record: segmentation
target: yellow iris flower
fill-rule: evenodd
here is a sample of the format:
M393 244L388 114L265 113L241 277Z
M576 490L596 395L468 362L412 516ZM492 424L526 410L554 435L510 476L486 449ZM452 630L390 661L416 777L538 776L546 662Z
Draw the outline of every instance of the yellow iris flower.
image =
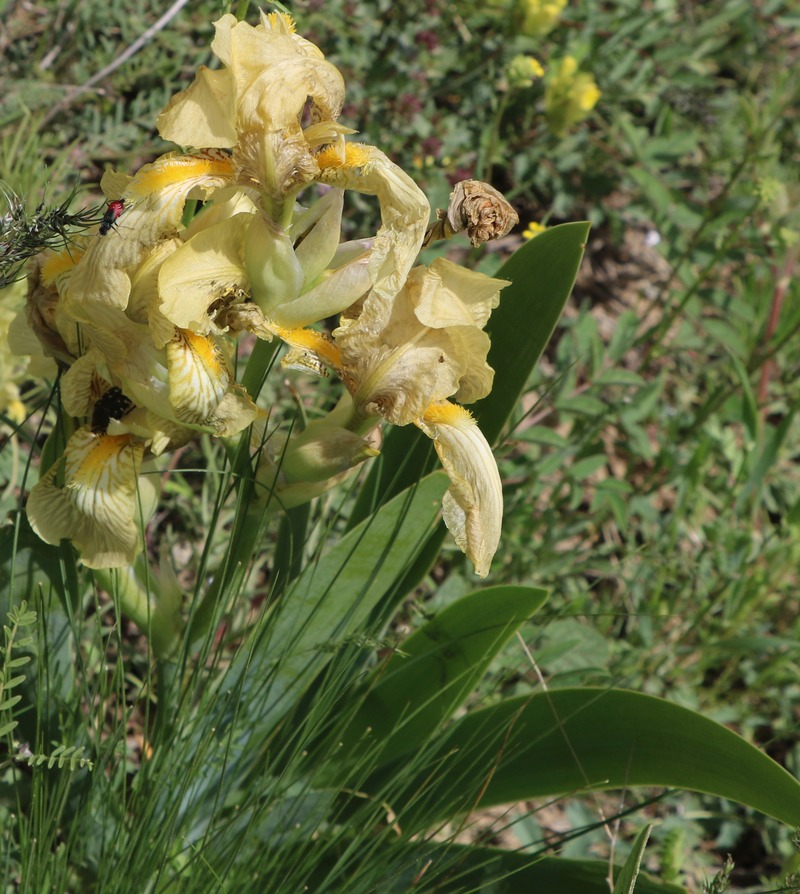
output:
M131 563L142 546L141 532L156 502L152 476L141 472L153 458L188 441L199 431L230 437L253 423L259 432L265 421L233 375L234 338L244 330L266 339L280 337L291 347L284 362L315 371L333 368L349 390L336 411L289 439L274 438L271 466L285 506L311 498L377 450L365 436L383 419L395 424L414 423L431 438L452 484L443 504L445 522L480 574L485 576L498 542L502 516L502 487L491 449L468 412L450 400L469 404L489 394L494 373L485 361L490 343L484 327L505 283L439 259L428 267L414 266L423 243L466 228L474 242L505 234L518 218L500 196L472 181L457 204L466 218L429 230L430 205L414 181L376 148L344 139L353 131L337 122L344 98L343 78L314 45L296 34L289 16L263 13L255 27L226 14L216 24L212 49L222 64L218 70L201 67L193 83L172 99L157 120L161 134L191 151L164 155L131 176L108 171L100 184L112 205L114 221L64 253L43 258L33 273L25 324L62 368L62 396L66 412L89 421L70 438L64 453L32 491L27 508L33 527L48 543L71 538L87 566L112 568ZM376 196L382 217L379 230L367 239L340 244L344 190ZM337 314L340 323L330 338L306 327ZM201 200L203 207L187 227L182 223L187 200ZM297 202L302 190L312 199L307 208Z

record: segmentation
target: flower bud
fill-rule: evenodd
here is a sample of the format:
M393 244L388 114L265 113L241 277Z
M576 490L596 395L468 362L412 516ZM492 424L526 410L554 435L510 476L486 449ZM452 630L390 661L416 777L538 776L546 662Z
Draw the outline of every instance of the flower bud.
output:
M544 75L544 70L541 65L534 57L525 55L516 55L507 66L506 74L509 90L521 90L532 86L535 81Z
M250 283L252 297L267 317L275 306L292 300L300 294L303 285L304 275L291 240L285 231L263 214L256 214L249 228L245 241L245 265Z

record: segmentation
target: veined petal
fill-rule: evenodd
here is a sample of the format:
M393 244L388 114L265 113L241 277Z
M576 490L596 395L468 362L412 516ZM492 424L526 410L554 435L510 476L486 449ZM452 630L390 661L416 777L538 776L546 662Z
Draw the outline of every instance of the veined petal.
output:
M217 72L201 68L193 84L173 98L157 120L161 136L187 146L233 147L242 144L243 133L257 131L300 136L300 118L307 101L311 98L312 116L315 121L338 118L344 96L344 83L341 75L316 46L295 33L291 19L282 15L261 16L260 25L252 26L227 13L214 23L216 32L211 48L225 67ZM255 151L251 160L254 169L263 168L254 159L263 152ZM277 146L263 155L277 157L280 153Z
M125 393L136 405L147 408L170 419L175 414L171 403L165 350L155 347L147 324L135 323L120 309L99 305L91 313L92 323L83 326L87 342L104 355L104 362L114 383L119 385Z
M109 201L117 199L123 196L133 180L133 176L127 173L108 168L104 172L101 178L100 185L103 193Z
M470 404L487 396L491 392L494 376L494 371L485 360L490 346L489 336L484 332L473 327L452 327L447 330L452 344L454 355L466 358L466 362L458 382L458 390L453 393L453 399L466 404Z
M140 503L137 498L140 482L138 473L145 447L130 436L111 436L92 433L88 428L81 428L69 440L62 461L56 463L32 490L27 503L27 512L32 527L43 540L56 545L63 539L70 539L81 554L81 559L88 567L97 568L121 567L132 563L141 548L140 529L147 520L152 500L152 483L147 484L147 500ZM55 482L63 468L63 485Z
M255 214L257 207L253 200L237 186L219 188L199 211L186 228L180 234L185 243L199 233L216 225L229 220L241 214Z
M307 328L288 328L272 325L269 329L273 334L277 335L300 354L305 354L315 359L315 366L323 365L338 370L341 366L341 355L338 348L328 335Z
M204 198L208 193L232 183L233 167L230 157L219 151L210 150L192 155L168 154L141 168L130 182L122 199L125 203L116 225L104 236L98 235L92 242L71 277L64 298L69 314L83 322L90 322L95 305L107 305L123 309L127 307L131 286L129 274L141 261L146 252L159 241L175 236L179 228L186 198Z
M185 425L210 431L219 436L230 436L242 430L256 418L258 409L242 387L233 382L232 369L221 339L197 335L189 330L176 330L175 338L166 346L172 417Z
M261 413L244 388L234 383L216 408L212 417L206 421L207 427L211 428L214 434L219 437L230 437L239 433L258 418Z
M61 378L61 399L64 410L73 417L85 417L89 415L94 404L103 392L110 387L108 372L103 354L95 349L90 349L87 353L78 358Z
M170 389L170 397L176 419L187 424L200 424L212 416L227 390L231 380L231 372L225 357L216 342L187 330L177 330L175 337L166 347Z
M29 268L26 307L26 321L38 340L45 355L68 366L81 352L81 340L79 328L74 321L67 316L61 298L61 291L72 276L75 264L74 256L65 251L57 254L46 252L35 257ZM15 333L21 334L22 329L15 329ZM20 344L20 353L26 353Z
M55 379L58 371L56 364L50 356L46 356L41 342L31 327L25 312L21 310L9 324L7 333L9 349L12 355L27 359L19 361L25 366L27 376L31 376L50 379Z
M209 315L209 309L224 293L245 287L248 281L244 265L244 242L248 228L253 220L253 214L242 213L198 232L164 262L159 272L158 281L162 313L176 326L182 329L190 329L199 334L206 334L217 329Z
M187 198L205 198L211 191L232 184L234 166L230 156L223 152L211 149L188 154L168 153L139 169L125 193L125 198L134 201L150 199L150 211L167 210L171 212L170 220L177 228L183 209L174 207Z
M216 24L218 37L229 42L230 54L229 64L237 83L239 121L246 125L254 119L267 129L280 129L298 121L308 98L312 101L316 120L338 118L344 98L344 81L336 67L325 60L324 55L314 44L295 33L291 19L277 14L270 16L262 16L260 24L254 27L242 22L231 22L232 16L225 16ZM217 51L216 38L211 48Z
M156 120L156 126L163 139L188 147L230 148L236 145L237 139L235 112L234 81L228 69L213 70L201 65L198 69L194 82L185 90L173 96Z
M458 402L471 403L486 396L491 390L494 372L486 361L490 343L488 336L482 331L493 308L499 304L499 292L510 282L493 278L463 268L441 257L434 261L426 271L414 307L414 313L421 324L432 329L446 329L452 346L446 355L460 358L462 362L457 390L448 394L432 395L433 400L453 396Z
M163 263L183 245L181 239L174 237L159 242L148 252L143 261L131 276L131 290L128 306L124 313L130 319L138 323L147 325L153 346L158 349L163 348L174 335L175 324L161 312L161 298L158 287L160 270Z
M410 272L401 290L391 298L372 290L360 305L348 311L333 334L342 355L342 376L360 409L367 414L377 413L395 424L407 424L421 417L429 405L454 397L470 403L483 397L490 392L494 374L486 360L491 341L482 330L505 282L464 270L441 258L428 267L418 266Z
M511 283L506 280L495 279L475 271L469 270L443 258L437 258L428 268L415 313L422 324L434 328L441 328L449 326L472 326L482 329L487 323L492 310L499 305L499 291Z
M435 448L442 464L451 481L451 485L443 500L443 515L445 523L461 549L472 560L477 575L483 577L487 575L500 538L503 512L502 485L496 463L490 447L470 413L458 405L443 403L432 405L417 424L434 442Z
M402 290L392 298L375 294L374 290L367 296L355 320L346 320L333 334L342 356L342 376L360 411L368 415L378 414L395 424L407 424L421 417L431 403L444 400L456 393L468 363L468 357L457 355L447 331L423 326L414 311L426 276L426 268L418 267L411 272Z

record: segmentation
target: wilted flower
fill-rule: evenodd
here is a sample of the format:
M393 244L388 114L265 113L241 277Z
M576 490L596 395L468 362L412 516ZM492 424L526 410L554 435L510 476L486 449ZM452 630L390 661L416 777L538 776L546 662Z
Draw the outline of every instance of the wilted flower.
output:
M429 228L423 244L427 245L432 241L450 238L458 232L466 231L473 246L477 246L486 242L503 237L519 222L517 213L501 193L489 184L474 180L465 180L457 183L452 191L447 210L437 209L437 222Z
M172 99L157 120L161 134L191 151L164 155L131 176L107 171L101 185L111 204L101 227L66 252L44 256L31 273L26 317L20 324L62 368L62 400L69 415L87 420L71 437L63 454L34 487L27 506L32 526L48 542L71 539L91 567L114 567L132 563L158 494L149 471L156 457L186 443L199 432L228 438L251 425L262 455L257 477L267 498L291 507L314 497L378 451L368 437L382 419L395 424L414 423L431 438L452 483L444 502L444 520L481 575L486 574L498 541L502 516L502 487L491 449L468 412L449 400L471 403L489 394L494 373L486 362L489 340L483 329L505 283L439 259L428 267L413 267L424 240L465 230L474 245L504 235L519 218L494 188L471 180L456 185L448 209L425 237L431 209L415 182L375 147L344 140L352 131L337 122L344 96L343 78L315 46L296 34L288 15L263 15L255 28L226 14L217 23L212 48L223 66L215 71L201 66L192 85ZM266 431L266 421L234 376L235 337L243 331L290 345L283 363L311 371L336 370L349 391L334 411L290 437ZM371 238L340 244L343 194L348 189L378 197L382 225ZM331 338L307 327L337 314L340 321ZM204 206L187 227L183 222L185 202L198 199ZM297 204L304 189L311 204Z

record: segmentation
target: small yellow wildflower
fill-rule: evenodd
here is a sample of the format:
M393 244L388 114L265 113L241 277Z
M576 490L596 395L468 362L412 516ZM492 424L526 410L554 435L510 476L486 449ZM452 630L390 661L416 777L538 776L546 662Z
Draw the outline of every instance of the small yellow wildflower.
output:
M520 0L518 9L521 20L521 30L524 35L531 37L542 37L549 33L557 22L566 4L566 0Z
M579 72L577 60L572 56L568 55L551 65L545 92L545 112L550 129L556 136L560 136L570 127L586 118L589 112L593 109L600 97L601 93L591 74Z
M545 231L547 227L535 221L531 221L523 232L522 235L525 240L530 240Z
M517 55L512 59L507 68L507 77L509 89L513 90L522 89L532 86L535 81L544 76L544 70L541 65L534 57L525 55Z

